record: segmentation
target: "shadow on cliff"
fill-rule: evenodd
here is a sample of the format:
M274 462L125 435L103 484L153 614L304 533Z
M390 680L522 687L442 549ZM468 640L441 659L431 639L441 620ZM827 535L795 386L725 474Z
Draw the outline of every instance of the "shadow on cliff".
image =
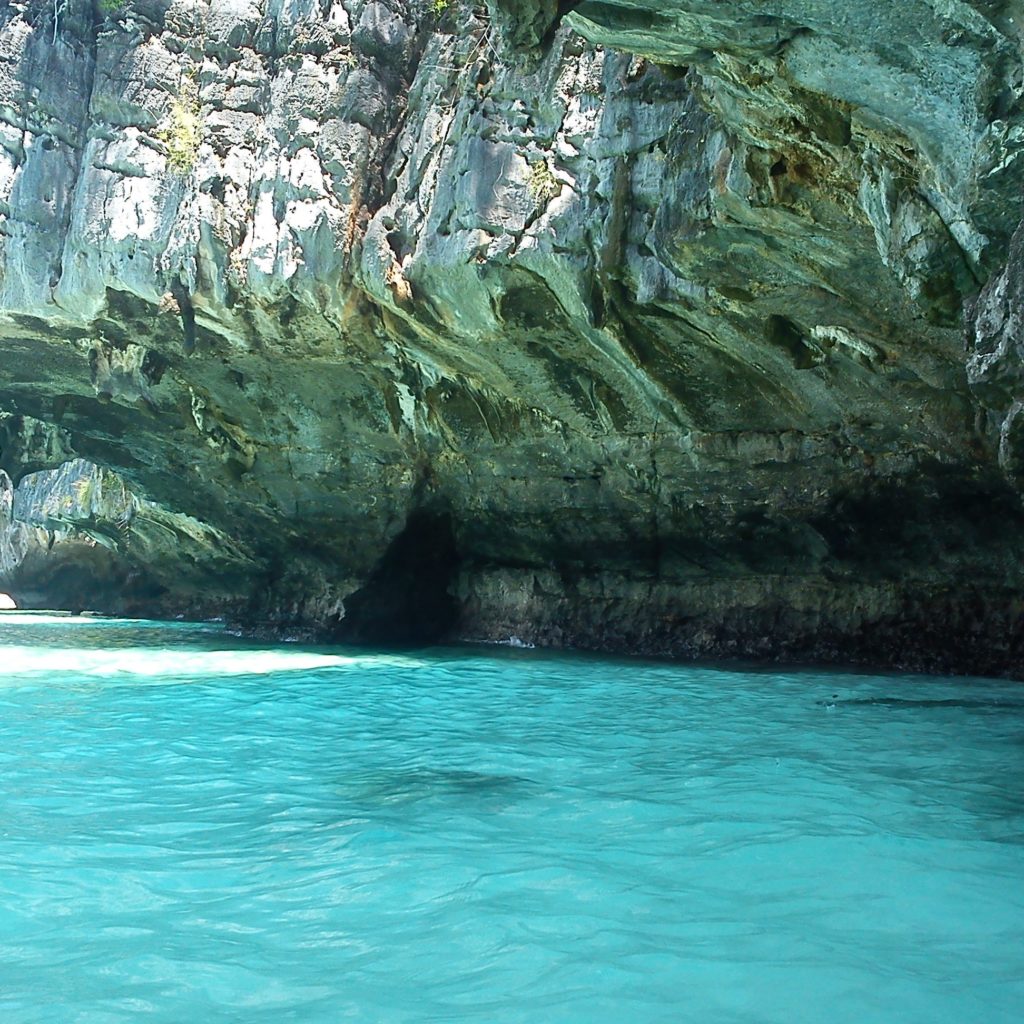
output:
M338 626L337 639L358 644L414 645L434 642L446 636L455 624L459 604L450 592L458 562L455 539L449 514L418 510L411 514L404 529L392 542L366 584L345 601L345 616Z

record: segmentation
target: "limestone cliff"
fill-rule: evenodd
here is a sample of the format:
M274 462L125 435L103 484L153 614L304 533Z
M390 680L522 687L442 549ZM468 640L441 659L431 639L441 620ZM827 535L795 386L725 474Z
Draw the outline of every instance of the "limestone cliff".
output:
M14 480L80 458L117 473L153 521L147 542L110 545L111 565L147 585L105 592L106 605L165 614L218 611L250 622L321 626L354 640L505 637L654 653L848 658L1008 672L1023 668L1019 306L1009 242L1022 213L1021 5L997 0L722 0L442 3L431 0L24 0L0 11L0 467ZM41 601L60 601L61 589L23 561L21 582Z

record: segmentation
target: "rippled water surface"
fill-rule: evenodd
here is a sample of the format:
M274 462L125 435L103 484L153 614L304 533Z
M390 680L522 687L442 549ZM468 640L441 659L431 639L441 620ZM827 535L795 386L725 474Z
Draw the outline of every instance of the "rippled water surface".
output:
M1024 1014L1024 685L1002 682L804 672L747 672L502 650L449 649L404 655L246 645L210 627L11 615L0 616L0 1020L9 1024L424 1022L651 1024L655 1022L1018 1023Z

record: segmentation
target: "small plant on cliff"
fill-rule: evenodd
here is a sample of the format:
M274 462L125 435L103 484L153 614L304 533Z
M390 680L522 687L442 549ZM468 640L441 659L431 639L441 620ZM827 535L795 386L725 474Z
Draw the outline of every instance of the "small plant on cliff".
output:
M108 16L116 14L122 11L125 5L126 0L97 0L97 5L101 13Z
M191 79L185 79L179 96L172 100L169 115L169 123L158 133L158 137L166 146L168 163L171 169L181 175L188 175L194 168L201 140L201 112L196 83Z
M74 502L79 509L90 513L94 491L94 480L90 477L84 477L79 479L72 484L72 489L74 493Z
M431 7L435 16L439 18L445 13L449 6L450 0L431 0Z
M539 204L546 205L561 193L561 185L555 177L546 159L543 159L531 165L527 182L527 186L531 195Z

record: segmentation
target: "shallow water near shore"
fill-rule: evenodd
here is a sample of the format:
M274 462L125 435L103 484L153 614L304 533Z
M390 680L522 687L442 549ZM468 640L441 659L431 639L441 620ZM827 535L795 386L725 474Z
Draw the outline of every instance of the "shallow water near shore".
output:
M118 1024L131 1021L335 1024L341 1021L620 1024L662 1022L1018 1022L1024 996L1024 684L1000 681L804 671L751 671L500 649L456 648L400 653L245 644L217 626L4 614L0 626L0 1018L6 1024Z

